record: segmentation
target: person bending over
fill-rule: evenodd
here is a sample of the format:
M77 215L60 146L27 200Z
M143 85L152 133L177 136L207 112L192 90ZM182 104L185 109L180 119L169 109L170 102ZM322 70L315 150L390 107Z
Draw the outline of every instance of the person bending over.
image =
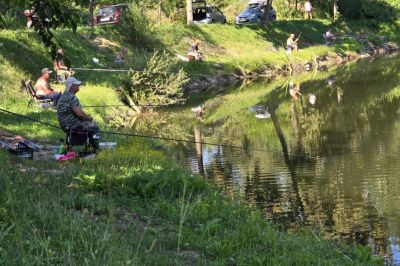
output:
M192 44L188 52L188 57L189 61L192 60L199 60L201 61L203 59L202 55L199 50L199 44L200 43L196 42Z
M325 38L326 45L330 45L334 44L335 40L336 42L336 37L333 32L332 29L329 28L327 32L324 34L324 38Z
M56 71L57 81L62 82L64 83L66 79L74 74L74 72L71 68L69 60L65 58L65 54L63 48L62 50L61 48L57 50L57 54L55 59L53 63L54 69Z

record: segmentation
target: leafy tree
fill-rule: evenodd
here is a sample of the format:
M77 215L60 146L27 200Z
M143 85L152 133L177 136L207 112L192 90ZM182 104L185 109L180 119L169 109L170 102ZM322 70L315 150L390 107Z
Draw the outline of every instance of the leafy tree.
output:
M53 39L53 35L52 30L56 29L60 27L65 28L71 28L75 33L77 26L77 15L68 4L68 2L51 0L34 0L30 2L30 3L34 11L38 18L33 25L34 30L38 32L42 40L46 47L49 47L53 58L56 54L56 45Z
M77 23L76 23L78 16L74 9L78 5L83 4L85 0L0 0L0 7L19 9L24 10L22 9L34 10L35 16L34 22L32 25L34 30L37 31L43 42L49 49L53 58L56 54L56 45L53 39L53 35L52 30L56 29L60 27L65 28L69 28L75 31L77 27ZM4 26L4 20L1 14L0 17L0 26Z

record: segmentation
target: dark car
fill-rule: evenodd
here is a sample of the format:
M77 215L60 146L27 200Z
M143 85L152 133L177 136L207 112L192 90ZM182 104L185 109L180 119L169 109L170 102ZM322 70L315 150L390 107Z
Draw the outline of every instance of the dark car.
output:
M251 0L248 5L247 8L238 15L235 20L235 24L243 24L254 23L259 22L264 15L264 9L265 1L261 0ZM276 13L272 6L267 15L269 20L276 20Z
M99 11L94 22L98 25L112 24L116 24L120 22L121 17L123 10L124 10L129 6L126 4L117 4L113 5L108 5L100 7Z

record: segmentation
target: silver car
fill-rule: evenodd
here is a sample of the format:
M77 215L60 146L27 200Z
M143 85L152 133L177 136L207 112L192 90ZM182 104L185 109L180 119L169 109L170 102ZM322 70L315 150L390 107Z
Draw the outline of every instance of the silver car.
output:
M205 2L201 1L201 3L204 3L204 5L193 7L193 23L198 24L222 23L226 23L226 18L222 12L221 13L220 9L214 6L207 6L206 7ZM200 3L200 1L195 2Z

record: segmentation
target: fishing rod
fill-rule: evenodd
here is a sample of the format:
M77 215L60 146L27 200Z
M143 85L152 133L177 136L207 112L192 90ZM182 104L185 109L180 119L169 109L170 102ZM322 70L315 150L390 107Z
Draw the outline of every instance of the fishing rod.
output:
M220 144L208 142L194 141L187 140L174 138L155 136L144 135L140 134L126 133L111 131L101 131L100 129L99 133L111 135L116 135L128 137L137 137L142 138L162 140L167 141L171 141L187 143L194 144L200 144L214 146L230 148L241 150L248 150L262 152L268 152L268 150L260 149L251 149L243 147L226 144ZM6 110L7 109L0 108L1 112L5 113L28 120L51 127L57 129L64 130L59 126L58 126L36 119L20 114ZM87 132L85 131L81 131L77 130L72 132Z

